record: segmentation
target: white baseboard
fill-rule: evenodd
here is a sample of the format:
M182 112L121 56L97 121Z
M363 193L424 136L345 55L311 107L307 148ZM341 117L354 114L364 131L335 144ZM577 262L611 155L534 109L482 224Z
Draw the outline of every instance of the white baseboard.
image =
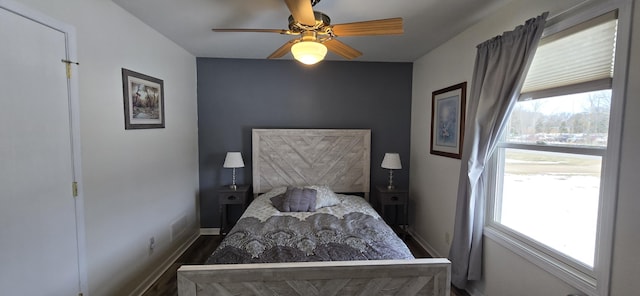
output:
M147 290L163 275L166 270L170 268L173 263L197 240L201 232L195 231L187 238L183 244L178 247L175 251L162 262L162 264L158 265L156 269L151 272L147 278L140 283L128 296L140 296Z
M418 244L430 254L434 257L438 258L442 258L443 256L438 252L425 240L414 232L413 229L408 229L410 234ZM472 286L473 287L468 287L465 290L469 295L474 296L484 296L484 294L483 293Z
M409 229L409 234L415 239L417 243L431 255L436 258L440 258L445 257L440 254L425 240L414 232L413 229Z
M200 235L220 235L220 228L200 228Z

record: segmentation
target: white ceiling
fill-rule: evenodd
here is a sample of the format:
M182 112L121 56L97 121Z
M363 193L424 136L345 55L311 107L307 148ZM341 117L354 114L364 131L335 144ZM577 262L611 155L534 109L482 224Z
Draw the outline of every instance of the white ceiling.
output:
M287 29L289 12L283 0L111 0L197 57L236 58L264 59L287 41L296 37L271 33L232 33L212 32L211 28ZM404 21L404 34L391 36L339 37L339 40L361 51L363 55L355 60L363 61L412 62L489 14L511 0L322 0L313 8L328 15L331 19L331 24L345 23L395 17L402 17ZM344 60L331 53L327 55L327 60ZM282 57L287 60L292 58L290 53Z

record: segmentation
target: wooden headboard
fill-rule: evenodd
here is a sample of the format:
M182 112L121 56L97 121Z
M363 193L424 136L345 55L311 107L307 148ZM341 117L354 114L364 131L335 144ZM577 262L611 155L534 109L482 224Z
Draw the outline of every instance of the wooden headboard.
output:
M370 189L370 150L371 130L365 129L252 129L253 193L263 193L275 188L285 186L327 185L335 192L359 192L364 193L367 200Z

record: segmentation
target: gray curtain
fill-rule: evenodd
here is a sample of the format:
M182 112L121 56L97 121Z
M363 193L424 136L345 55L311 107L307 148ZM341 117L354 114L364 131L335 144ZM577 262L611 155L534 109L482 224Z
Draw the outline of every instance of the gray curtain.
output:
M481 44L477 46L477 52L467 114L458 191L453 241L448 257L452 262L452 282L456 287L464 289L469 280L479 280L481 276L482 243L485 209L485 188L486 178L485 167L507 122L508 117L518 98L524 79L532 60L542 34L548 13L544 13L536 18L528 20L525 24Z

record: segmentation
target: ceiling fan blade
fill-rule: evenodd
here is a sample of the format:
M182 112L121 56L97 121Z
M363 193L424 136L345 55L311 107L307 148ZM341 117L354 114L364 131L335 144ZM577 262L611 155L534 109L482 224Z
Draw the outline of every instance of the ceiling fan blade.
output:
M217 32L250 32L267 33L271 33L288 34L289 32L288 30L278 29L219 29L214 28L212 31Z
M315 18L312 6L311 1L307 0L283 0L286 4L292 15L296 21L305 25L311 26L315 25Z
M283 56L289 52L292 45L296 43L298 39L295 39L291 40L286 43L279 48L270 55L269 54L268 59L274 59L279 58Z
M336 36L358 36L381 35L403 34L403 19L399 17L397 18L383 19L367 21L339 24L333 25L332 30Z
M331 39L323 43L327 48L329 50L347 59L353 59L358 57L362 55L363 54L359 51L355 49L336 39Z

